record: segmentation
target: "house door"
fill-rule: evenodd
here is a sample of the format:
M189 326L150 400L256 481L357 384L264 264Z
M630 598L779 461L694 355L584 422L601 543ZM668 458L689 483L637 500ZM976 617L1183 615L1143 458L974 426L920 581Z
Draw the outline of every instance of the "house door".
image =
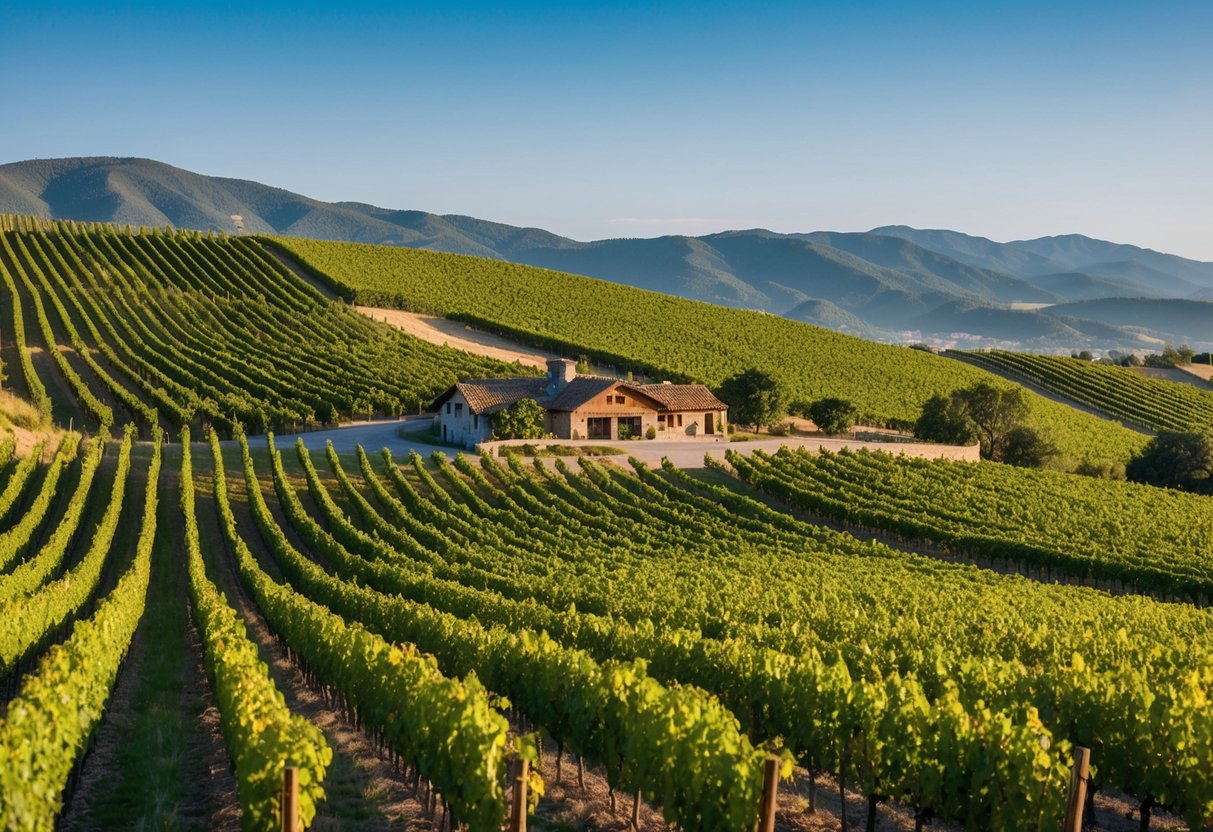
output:
M710 435L714 434L714 413L709 412L705 414L705 434Z
M642 427L642 417L638 416L632 417L624 417L622 416L618 418L618 425L619 439L640 438Z
M587 437L591 439L607 439L611 438L611 423L612 419L609 417L589 417L587 420Z

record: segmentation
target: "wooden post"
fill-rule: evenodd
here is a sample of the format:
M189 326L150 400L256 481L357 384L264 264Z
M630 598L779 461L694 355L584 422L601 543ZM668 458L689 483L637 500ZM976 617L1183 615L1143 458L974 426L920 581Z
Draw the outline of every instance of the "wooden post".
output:
M760 815L759 832L774 832L779 774L781 763L780 757L770 756L766 761L764 769L764 781L760 809Z
M1087 785L1089 777L1090 749L1076 745L1065 818L1063 824L1063 832L1081 832L1083 815L1086 799Z
M527 815L529 762L523 758L517 758L515 765L516 775L512 784L512 790L509 832L526 832L527 826Z
M298 832L299 828L298 803L298 768L289 765L284 768L281 808L282 832Z

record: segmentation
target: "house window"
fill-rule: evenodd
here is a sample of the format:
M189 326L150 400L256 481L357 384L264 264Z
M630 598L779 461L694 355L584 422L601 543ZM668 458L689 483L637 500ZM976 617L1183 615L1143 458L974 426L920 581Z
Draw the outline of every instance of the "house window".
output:
M449 400L446 404L446 413L449 415L451 412L451 408L452 406L450 401Z
M617 395L615 398L617 404L621 405L626 403L626 398L622 395Z
M593 439L605 439L611 437L612 417L589 417L587 421L587 430L588 438Z
M455 403L455 416L458 417L462 415L462 403Z
M666 418L665 414L658 414L657 418L658 422L664 424L666 420Z
M473 419L473 426L474 430L478 430L478 414L474 414Z
M683 424L683 419L682 414L678 414L676 418L677 418L677 426L682 428Z
M638 416L632 417L626 417L622 416L617 419L618 429L618 439L637 438L641 436L642 428L642 417Z

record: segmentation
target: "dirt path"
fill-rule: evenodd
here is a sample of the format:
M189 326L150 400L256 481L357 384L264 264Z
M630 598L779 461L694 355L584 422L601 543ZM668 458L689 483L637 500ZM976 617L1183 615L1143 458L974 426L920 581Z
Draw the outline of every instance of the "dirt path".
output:
M1209 379L1213 378L1213 366L1192 364L1183 367L1169 368L1139 367L1130 368L1132 371L1144 377L1192 386L1207 392L1213 389Z
M1208 386L1213 386L1213 365L1195 363L1178 368L1180 371L1197 377L1207 383L1212 383Z
M547 359L561 357L554 354L530 349L500 336L476 330L458 321L396 309L360 306L354 306L356 311L374 320L384 322L420 339L438 345L443 345L481 356L508 362L516 361L525 366L545 368Z
M180 550L183 545L177 497L178 468L172 454L167 452L161 476L158 530L146 611L133 640L93 748L82 765L79 783L61 817L61 830L160 829L238 831L241 821L236 785L218 722L218 715L202 663L201 642L189 616ZM131 483L114 551L133 552L142 510L142 490ZM136 464L131 469L135 477L147 467Z

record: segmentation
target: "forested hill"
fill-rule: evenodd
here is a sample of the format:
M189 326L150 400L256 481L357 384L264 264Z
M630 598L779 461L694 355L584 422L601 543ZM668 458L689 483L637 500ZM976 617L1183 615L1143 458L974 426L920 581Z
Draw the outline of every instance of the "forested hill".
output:
M355 202L328 203L252 181L201 175L143 158L83 157L19 162L0 166L0 212L129 225L231 231L237 214L249 231L319 239L374 243L474 255L571 272L722 305L766 311L891 341L927 340L947 345L997 345L1044 349L1152 347L1152 339L1190 342L1203 349L1207 330L1132 316L1099 305L1053 306L1109 298L1166 298L1189 312L1173 320L1188 321L1203 314L1200 301L1213 298L1213 265L1136 247L1074 235L1003 243L946 230L926 231L894 225L866 232L781 234L762 229L736 230L696 237L677 236L580 242L537 228L524 228L464 216L382 208Z

